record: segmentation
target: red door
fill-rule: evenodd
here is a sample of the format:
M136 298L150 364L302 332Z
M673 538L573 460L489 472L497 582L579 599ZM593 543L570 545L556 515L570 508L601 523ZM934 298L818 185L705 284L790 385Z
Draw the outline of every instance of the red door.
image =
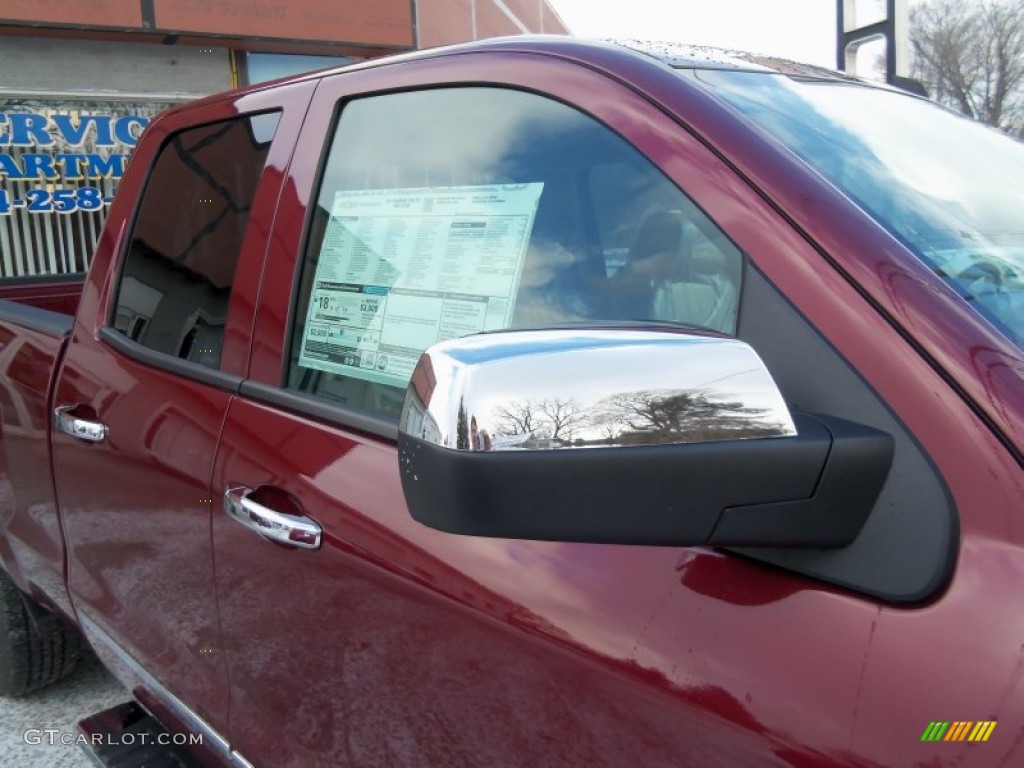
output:
M220 730L226 721L228 698L223 657L213 653L220 638L209 519L215 506L209 486L218 441L229 402L245 371L268 222L282 185L282 174L310 87L305 86L213 103L164 117L150 128L148 151L134 160L104 236L61 371L55 397L59 412L54 440L57 494L69 557L69 585L75 609L88 639L130 689L138 685L179 713L190 711ZM142 195L134 222L124 219Z
M616 71L630 73L632 89L599 72L613 56L569 48L556 58L536 53L476 53L393 64L324 79L316 93L282 197L255 328L249 375L228 411L211 488L227 509L213 515L213 541L231 702L229 740L251 762L269 765L701 765L916 764L987 746L992 763L1013 754L1013 733L988 745L921 745L928 721L1012 718L1019 708L1019 619L1004 610L1020 572L1020 537L1008 535L1009 515L1019 510L1021 478L1013 459L953 388L885 316L912 316L926 300L891 285L871 302L835 264L853 263L862 244L882 237L848 201L833 201L832 217L816 216L806 178L778 151L744 179L708 145L754 146L751 133L684 79L625 53ZM638 254L639 223L661 211L683 218L690 256L731 284L736 305L713 328L748 342L762 356L791 409L828 414L888 431L897 445L892 471L864 530L853 544L838 550L730 550L521 541L451 536L412 521L401 492L394 436L412 350L439 337L507 326L641 319L607 299L601 287ZM877 249L876 280L912 274L888 242ZM805 224L801 232L768 201L793 197ZM943 675L940 665L960 662L969 653L971 669ZM684 129L690 111L702 126L705 142ZM453 201L465 206L462 218L443 212Z
M742 225L726 232L762 260L820 258L749 188L704 147L638 95L585 68L537 57L480 55L463 62L436 60L325 79L310 110L280 213L281 235L271 247L249 378L229 410L213 480L214 493L236 507L248 492L247 524L218 511L213 530L231 698L230 742L250 760L266 765L359 764L784 764L800 754L837 754L856 720L863 665L879 613L878 601L718 551L463 538L432 531L410 519L401 492L394 437L401 392L380 362L392 365L402 346L359 349L313 365L310 300L315 290L330 312L348 289L329 285L330 232L349 187L374 195L440 187L458 195L482 185L493 157L536 150L529 178L510 175L497 183L543 185L518 295L535 312L572 313L575 300L548 273L590 285L587 269L575 270L575 252L615 260L623 234L595 219L595 210L636 218L634 206L684 194L707 211L712 227L735 226L738 207L761 228ZM399 151L385 164L370 145L375 126L398 144L404 134L418 153L461 151L468 170L444 156L442 169L425 169ZM453 137L431 117L463 110L474 131ZM558 143L575 121L593 142ZM830 285L844 301L860 301L848 286ZM357 318L369 335L390 332ZM399 104L382 92L409 89ZM267 541L269 527L292 541ZM563 114L557 100L586 111ZM376 369L373 375L349 371L361 365ZM721 236L706 247L731 248ZM617 151L622 163L603 165Z

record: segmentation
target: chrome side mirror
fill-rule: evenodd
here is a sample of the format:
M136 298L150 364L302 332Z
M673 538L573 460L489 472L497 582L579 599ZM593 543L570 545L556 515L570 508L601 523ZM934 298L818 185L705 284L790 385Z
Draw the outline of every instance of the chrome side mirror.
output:
M890 467L893 441L887 434L839 419L791 414L763 362L745 342L717 336L661 331L573 329L490 333L442 342L424 352L411 378L399 426L399 459L406 498L412 515L425 524L448 532L511 538L688 545L711 544L840 546L853 540L870 511Z
M435 345L423 354L408 390L399 430L428 443L459 451L555 450L591 447L663 445L794 436L797 432L783 399L762 361L747 344L731 338L639 331L561 330L510 332L472 336Z

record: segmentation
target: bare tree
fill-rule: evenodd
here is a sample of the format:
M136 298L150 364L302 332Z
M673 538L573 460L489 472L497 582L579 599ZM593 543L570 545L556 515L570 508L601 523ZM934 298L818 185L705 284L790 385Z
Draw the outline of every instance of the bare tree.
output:
M592 418L602 418L625 426L616 439L624 443L648 442L651 437L695 442L784 435L783 425L773 420L771 414L765 409L754 408L737 401L714 400L699 392L670 392L642 391L621 394L607 399L600 404Z
M958 110L963 114L1018 135L1022 132L1024 114L1024 0L985 0L977 4L956 0L932 0L911 9L909 34L913 55L914 76L924 84L936 100Z
M542 400L538 405L540 411L544 417L552 439L566 441L571 441L577 430L586 422L586 416L579 403L571 399L567 400L556 398Z
M537 419L536 406L532 401L514 401L506 405L497 407L495 411L497 419L497 434L509 436L535 433L537 427L536 423Z
M497 434L504 436L527 435L570 443L578 430L586 423L586 415L578 402L572 399L555 398L538 400L514 401L495 409Z

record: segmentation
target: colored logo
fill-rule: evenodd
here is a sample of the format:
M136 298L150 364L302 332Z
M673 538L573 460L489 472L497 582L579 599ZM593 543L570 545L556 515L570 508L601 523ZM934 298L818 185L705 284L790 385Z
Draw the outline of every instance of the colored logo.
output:
M957 742L969 741L976 742L983 742L988 740L996 725L997 721L934 721L929 723L921 738L922 742L952 741Z

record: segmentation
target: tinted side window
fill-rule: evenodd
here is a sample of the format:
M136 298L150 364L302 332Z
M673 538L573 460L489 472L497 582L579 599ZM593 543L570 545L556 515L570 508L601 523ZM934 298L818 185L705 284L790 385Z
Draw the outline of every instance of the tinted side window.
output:
M161 149L147 184L124 264L113 321L114 328L135 341L155 351L212 368L218 368L232 284L247 225L249 211L280 115L276 113L231 119L186 130L174 135Z
M397 415L414 365L422 349L442 339L496 329L624 320L665 322L735 333L742 256L718 228L646 158L605 126L569 106L534 94L496 88L454 88L367 97L344 106L329 152L306 247L294 319L287 386L377 414Z

